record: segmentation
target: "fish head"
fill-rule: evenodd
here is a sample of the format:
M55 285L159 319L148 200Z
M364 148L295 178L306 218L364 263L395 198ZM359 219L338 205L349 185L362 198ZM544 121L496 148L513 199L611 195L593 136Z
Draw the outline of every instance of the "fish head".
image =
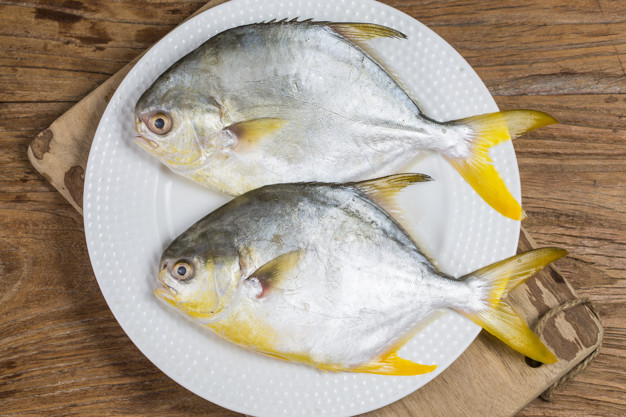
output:
M177 73L173 74L167 73L160 78L144 93L135 106L135 142L148 153L157 158L175 172L192 171L202 166L220 150L220 133L222 129L221 112L219 104L212 97L199 94L192 80Z
M238 256L205 256L201 254L206 252L206 248L202 247L196 250L188 250L188 242L174 241L164 252L161 259L158 280L159 287L155 291L155 295L160 299L171 305L186 316L204 324L214 322L220 319L237 304L240 295L239 282L240 275Z

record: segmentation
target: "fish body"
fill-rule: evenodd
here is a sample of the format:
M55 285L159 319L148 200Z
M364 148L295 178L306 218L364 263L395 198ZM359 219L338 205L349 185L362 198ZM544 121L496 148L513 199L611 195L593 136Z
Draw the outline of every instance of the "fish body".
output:
M410 183L428 180L425 176L414 174L350 184L276 184L245 193L202 219L172 242L162 255L157 295L185 315L226 339L252 350L326 370L408 375L431 372L435 365L421 365L399 358L395 352L412 336L418 323L435 310L445 308L457 310L481 323L480 314L493 310L494 300L506 292L508 277L488 280L479 275L469 275L458 280L437 271L403 229L381 206L393 205L393 195ZM544 361L554 361L554 356L525 325L515 330L517 344L526 344L522 351ZM564 251L552 250L542 260L542 265L563 255ZM511 261L508 265L522 264L527 268L528 262Z
M550 116L540 112L514 111L443 123L436 122L423 115L417 105L386 70L361 47L369 39L377 37L404 38L402 33L382 26L362 23L302 22L291 21L240 26L220 33L180 60L157 79L138 101L135 112L138 143L174 171L208 187L233 195L238 195L267 184L308 181L342 182L397 173L421 152L431 152L443 154L489 203L506 216L520 219L522 209L512 196L493 167L488 156L488 148L526 130L554 122Z

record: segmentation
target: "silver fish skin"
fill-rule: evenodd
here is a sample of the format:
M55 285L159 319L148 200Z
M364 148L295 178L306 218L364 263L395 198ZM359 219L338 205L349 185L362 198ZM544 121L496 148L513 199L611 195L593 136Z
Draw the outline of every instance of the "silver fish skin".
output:
M164 251L161 262L157 295L189 318L211 329L226 339L259 352L333 371L367 372L400 375L417 374L432 371L435 366L418 364L396 357L395 353L427 315L444 307L472 313L488 311L491 287L483 278L471 276L458 280L436 270L400 225L371 199L390 183L378 188L375 181L357 184L324 184L320 183L278 184L251 191L233 200L199 221L172 242ZM423 176L395 176L406 184L427 179Z
M417 116L420 110L389 75L362 50L326 25L299 22L276 24L256 24L233 28L217 35L180 61L158 79L136 104L137 122L156 111L168 112L173 120L172 131L165 137L157 137L145 128L141 133L158 144L160 151L176 144L190 153L181 157L180 152L171 152L163 159L173 170L221 191L236 195L266 184L312 180L337 181L369 175L391 173L406 163L415 153L405 153L415 146L415 136L419 135L424 148L445 149L455 142L441 135L441 126ZM229 126L241 122L268 118L285 120L282 126L253 145L242 144ZM360 156L361 160L346 168L345 157Z
M213 189L235 195L272 183L310 181L339 182L378 177L398 172L421 152L438 152L453 162L479 158L481 163L454 165L488 202L507 217L520 219L521 209L496 172L476 179L463 170L492 169L490 160L479 150L508 139L522 131L555 121L544 113L524 111L503 117L499 112L484 121L467 120L438 123L421 114L420 109L388 72L361 47L367 39L376 37L403 38L403 33L381 26L362 23L290 22L245 25L230 29L213 37L179 61L158 78L139 100L135 109L137 143L176 172ZM491 136L495 131L499 137L481 142L485 123ZM516 132L507 130L506 125L513 118ZM496 192L485 192L484 187L495 187Z

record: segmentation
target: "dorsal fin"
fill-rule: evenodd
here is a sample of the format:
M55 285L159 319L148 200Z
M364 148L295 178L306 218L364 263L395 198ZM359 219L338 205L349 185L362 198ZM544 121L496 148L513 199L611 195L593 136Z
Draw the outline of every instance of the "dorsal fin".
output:
M342 22L320 21L316 21L312 18L308 18L303 20L298 20L301 18L297 17L292 19L286 18L278 20L275 18L264 23L266 24L290 24L295 23L300 24L305 23L318 26L327 26L338 34L354 43L358 43L360 41L364 41L376 38L407 39L406 35L398 30L381 25L370 23Z
M404 91L409 95L410 89L406 88L401 78L394 73L381 57L379 52L372 48L365 41L376 38L407 39L405 34L397 30L382 25L362 23L345 23L323 22L311 22L315 24L322 24L329 27L338 34L351 42L360 48L370 56L376 63L383 68L400 87ZM419 102L412 97L409 98L416 104L420 113L424 113Z
M338 34L354 43L358 44L360 41L364 41L376 38L406 39L407 37L404 33L388 27L376 24L362 23L341 23L324 23Z
M420 249L421 253L434 265L438 265L437 261L428 250L428 246L422 245L420 235L398 204L397 197L400 192L409 185L419 182L426 182L434 180L430 176L423 174L399 174L390 176L351 184L390 215L407 233Z
M408 186L415 183L432 181L433 180L430 176L423 174L397 174L385 177L353 183L352 185L363 193L374 202L390 214L397 220L401 213L397 206L396 198L399 192Z
M261 285L262 290L257 296L257 298L261 298L265 296L283 280L286 274L294 269L298 263L303 253L303 250L297 250L280 255L266 263L259 268L248 277L247 280L257 279Z

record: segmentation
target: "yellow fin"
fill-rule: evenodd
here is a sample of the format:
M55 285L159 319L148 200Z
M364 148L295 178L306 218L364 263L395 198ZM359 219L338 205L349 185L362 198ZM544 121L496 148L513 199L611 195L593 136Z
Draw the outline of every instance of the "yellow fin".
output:
M546 364L556 363L558 359L545 345L540 339L527 325L523 320L508 304L501 303L496 310L487 310L468 317L487 331L515 350L530 358Z
M415 363L409 360L398 357L396 351L394 351L378 358L369 363L356 368L346 369L346 370L354 372L377 374L401 376L408 376L419 375L432 372L438 367L435 365L424 365Z
M503 180L493 165L493 161L489 156L489 148L516 137L525 132L557 122L552 116L542 112L530 110L512 110L470 117L453 122L470 127L473 133L468 139L471 148L469 156L463 156L444 154L444 156L481 197L493 208L506 217L516 220L523 220L525 216L520 205L511 194Z
M267 295L269 291L278 286L285 276L285 275L294 270L304 252L301 250L297 250L283 254L271 260L259 268L248 277L247 280L255 278L260 282L263 291L257 295L257 299Z
M382 25L363 23L327 23L328 26L341 36L354 43L380 37L384 38L405 39L407 38L405 34L394 29Z
M397 174L380 178L363 181L351 184L386 211L393 215L401 214L397 206L396 198L400 191L412 184L420 182L426 182L434 180L430 176L423 174Z
M392 217L407 233L418 246L424 255L435 265L435 260L424 250L423 245L419 242L413 225L407 219L406 214L398 207L397 197L400 192L405 188L415 183L433 181L430 176L423 174L398 174L380 178L353 183L351 184L363 193Z
M343 372L366 373L387 375L406 376L420 375L431 372L438 367L435 365L424 365L415 363L397 356L397 351L393 350L390 353L384 354L380 357L366 364L357 367L349 368L342 365L321 363L312 360L308 354L286 353L280 353L273 351L261 350L256 351L273 358L304 364L318 369L325 372Z
M235 123L224 129L229 131L237 138L238 142L236 148L244 147L255 144L264 137L270 135L283 126L287 121L279 118L261 118Z
M567 255L567 251L557 248L548 247L536 249L519 254L489 265L470 274L475 277L479 277L491 283L493 289L490 295L489 303L495 306L512 290L549 264Z
M488 290L484 297L488 307L482 310L475 312L460 311L484 329L495 336L509 346L528 357L543 363L554 363L559 360L545 345L516 312L502 299L514 288L525 281L545 266L567 254L565 250L557 248L541 248L514 256L480 269L462 278L477 283L477 287L487 286Z

